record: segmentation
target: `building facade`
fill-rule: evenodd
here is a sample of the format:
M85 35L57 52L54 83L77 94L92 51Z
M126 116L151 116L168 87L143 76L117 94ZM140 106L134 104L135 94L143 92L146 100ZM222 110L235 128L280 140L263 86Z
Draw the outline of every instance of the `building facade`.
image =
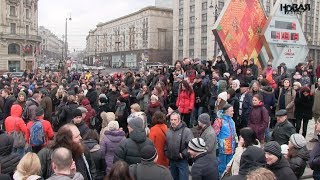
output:
M98 24L94 30L91 30L86 38L87 64L98 64L106 66L119 67L140 67L147 62L159 62L172 64L172 20L173 16L172 9L163 8L152 6L141 9L138 11L105 23Z
M155 0L155 5L156 7L160 7L171 8L172 10L173 6L173 0Z
M64 42L49 30L42 26L40 26L39 29L39 35L40 35L42 39L41 46L41 50L40 57L41 61L51 61L58 62L63 59Z
M0 0L0 67L0 71L21 71L26 69L31 70L35 69L37 66L37 61L39 50L39 46L41 42L41 38L38 34L38 0Z

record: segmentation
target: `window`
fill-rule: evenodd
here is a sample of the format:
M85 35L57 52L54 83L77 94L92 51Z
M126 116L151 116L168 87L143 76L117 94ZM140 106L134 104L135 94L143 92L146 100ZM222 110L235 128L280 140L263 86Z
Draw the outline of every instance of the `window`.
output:
M190 13L195 12L195 5L191 5L193 6L190 6L190 12L192 12Z
M196 28L192 27L191 27L189 31L189 34L192 35L194 34L194 29Z
M195 18L196 17L192 16L190 18L190 23L194 23L195 22Z
M181 38L179 41L179 46L183 46L183 40Z
M179 50L178 52L178 56L181 57L183 56L183 50Z
M14 6L10 6L10 16L16 16L16 7Z
M207 10L207 2L203 2L202 5L202 10Z
M224 6L224 2L219 1L218 6L219 9L221 10Z
M206 45L207 43L207 37L202 37L201 39L201 43L202 45Z
M189 52L189 56L192 57L194 56L194 49L190 49Z
M179 29L179 36L183 36L183 29Z
M207 33L207 25L202 25L201 28L201 32L203 33Z
M194 45L194 38L190 38L189 41L189 45L192 46Z
M29 25L26 25L26 34L28 37L29 33Z
M194 3L196 1L194 0L190 0L190 3Z
M26 19L30 19L30 10L28 9L26 9Z
M201 49L201 57L204 59L206 59L207 53L207 49Z
M179 5L181 5L182 7L184 0L179 0Z
M20 46L18 44L12 43L13 44L9 44L8 49L8 54L15 54L20 55Z
M207 21L207 14L202 14L202 21L205 22Z
M183 8L180 8L179 11L179 15L183 15Z
M10 25L10 29L11 31L10 30L11 34L16 34L16 23L11 23Z
M183 24L183 19L179 19L179 25L182 26Z

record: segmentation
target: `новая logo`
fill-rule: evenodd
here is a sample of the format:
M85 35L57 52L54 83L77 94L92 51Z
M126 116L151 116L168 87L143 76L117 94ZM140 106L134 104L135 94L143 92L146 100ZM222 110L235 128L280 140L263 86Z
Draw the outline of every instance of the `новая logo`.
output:
M306 11L310 11L311 7L310 8L310 4L303 4L305 5L301 4L281 4L280 7L280 11L284 11L285 14L300 14Z

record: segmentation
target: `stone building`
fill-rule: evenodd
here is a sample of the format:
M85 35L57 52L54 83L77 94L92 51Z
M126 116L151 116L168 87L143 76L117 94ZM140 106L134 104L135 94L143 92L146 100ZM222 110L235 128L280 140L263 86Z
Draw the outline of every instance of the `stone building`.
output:
M119 67L141 67L147 62L159 62L171 64L172 60L172 9L163 8L152 6L150 6L133 13L127 15L104 23L99 23L94 30L90 31L86 38L86 48L88 64L101 64L106 66Z
M41 41L41 37L38 34L38 0L0 0L0 67L0 71L21 71L27 69L32 70L37 67L37 57L39 53L39 45Z
M64 42L48 29L42 26L40 26L39 29L39 35L40 35L42 39L41 46L41 50L40 59L43 61L49 61L49 60L53 61L58 62L63 59L63 54Z

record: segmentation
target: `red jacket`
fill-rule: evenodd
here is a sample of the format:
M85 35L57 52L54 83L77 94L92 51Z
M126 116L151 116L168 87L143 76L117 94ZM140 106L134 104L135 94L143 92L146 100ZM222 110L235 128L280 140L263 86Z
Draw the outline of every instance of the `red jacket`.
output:
M192 112L194 106L195 96L193 90L192 93L188 94L185 90L181 90L181 91L178 95L176 103L176 107L177 106L180 113L187 114Z
M90 122L90 118L93 117L97 116L96 115L96 112L92 107L90 104L90 101L86 98L84 99L83 99L81 103L83 107L84 106L87 110L87 112L85 118L83 120L89 127Z
M22 107L18 104L13 104L11 108L11 116L7 117L5 120L5 125L6 131L9 135L10 134L14 131L14 125L16 122L16 129L17 131L21 131L26 139L27 140L26 136L27 134L27 128L25 123L21 117L22 113Z
M169 161L167 157L165 156L164 149L166 141L166 133L168 129L166 125L164 124L156 124L151 128L149 136L150 140L153 142L158 154L158 159L156 163L163 166L168 167L169 163Z
M44 120L42 118L42 124L45 136L45 142L43 146L45 146L48 142L48 141L53 139L54 135L54 131L53 130L50 122L46 120ZM32 126L34 122L33 121L29 121L27 125L27 134L26 139L27 137L27 142L30 143L29 141L30 135L30 131Z

